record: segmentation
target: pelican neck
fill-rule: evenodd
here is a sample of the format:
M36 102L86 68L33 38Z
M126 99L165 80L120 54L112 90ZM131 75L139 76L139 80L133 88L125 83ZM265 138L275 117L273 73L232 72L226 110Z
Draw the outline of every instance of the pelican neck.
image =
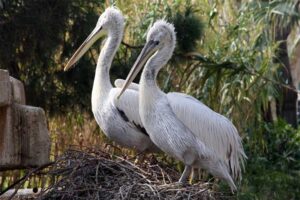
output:
M103 46L98 59L95 75L92 94L92 106L93 106L97 103L103 103L103 101L107 98L112 87L109 74L112 63L112 61L121 42L122 37L122 33L116 31L113 33L110 31Z

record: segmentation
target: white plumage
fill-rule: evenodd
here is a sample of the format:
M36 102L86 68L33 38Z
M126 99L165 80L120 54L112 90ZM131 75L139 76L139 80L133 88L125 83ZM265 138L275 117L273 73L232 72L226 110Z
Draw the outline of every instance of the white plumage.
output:
M120 88L122 88L125 82L123 79L116 79L114 83L115 87ZM135 83L131 83L128 87L127 89L130 89L138 91L139 89L139 85Z
M173 92L169 92L167 96L168 101L174 113L191 131L197 137L201 138L201 141L208 147L214 151L216 155L219 155L221 159L225 160L228 164L229 169L234 180L242 179L241 172L241 167L239 162L241 162L242 168L244 168L244 159L246 156L243 150L241 139L238 134L237 130L230 120L220 114L215 112L208 107L200 101L191 96L187 95L183 93ZM121 79L117 79L115 82L115 87L122 88L125 82L125 81ZM132 89L138 91L139 89L139 85L135 83L131 83L126 91L129 89ZM136 99L134 103L138 103ZM137 122L142 123L141 120ZM135 112L137 112L135 108ZM203 125L208 124L205 126Z
M113 88L110 81L109 74L109 70L112 63L112 60L122 40L124 28L124 19L120 11L112 7L106 9L104 13L100 17L94 30L77 50L69 61L65 68L67 70L84 55L84 54L92 45L96 41L104 34L108 36L103 46L98 59L92 93L92 109L95 119L105 135L114 141L123 146L135 149L141 152L155 152L159 150L152 142L143 127L139 116L137 104L138 104L138 91L129 89L124 93L124 98L115 104L115 96L120 92L120 88Z
M139 104L141 121L149 134L152 141L162 150L172 156L184 162L186 167L179 181L185 181L190 173L192 167L199 167L205 169L215 176L225 180L230 186L232 190L237 190L233 180L241 176L241 171L240 162L243 166L243 162L246 157L241 143L241 139L235 127L228 119L212 110L196 99L188 95L180 93L163 93L157 85L156 80L157 75L162 66L165 65L172 55L175 46L176 38L173 25L161 20L154 24L147 34L147 42L128 76L119 96L123 95L122 94L136 76L146 62L147 63L143 71L138 89L139 91Z
M177 93L173 92L167 94L168 101L171 106L172 110L177 117L185 126L189 128L191 132L205 144L205 146L214 151L214 153L227 163L232 176L234 180L241 179L241 167L239 161L244 168L244 158L246 158L244 151L242 146L241 139L234 125L225 117L215 112L205 105L193 97L182 93Z

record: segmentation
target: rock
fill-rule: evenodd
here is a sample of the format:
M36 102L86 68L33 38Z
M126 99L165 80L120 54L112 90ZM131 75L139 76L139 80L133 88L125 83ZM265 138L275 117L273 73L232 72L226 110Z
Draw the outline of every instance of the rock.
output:
M12 108L8 106L4 106L6 107L0 107L0 168L7 169L15 168L16 166L20 166L21 162L21 153L20 136L18 132L13 131L13 115Z
M12 92L13 102L20 104L21 104L25 105L26 103L25 93L24 86L22 82L12 77L10 77L10 81L12 88Z
M25 92L22 82L14 78L10 77L8 71L4 70L0 70L0 170L34 167L43 165L49 162L50 150L50 136L47 127L45 114L42 108L34 107L25 105Z
M11 96L12 98L11 89L11 85L9 77L9 75L8 71L0 69L0 106L10 105L11 103Z
M49 133L47 127L45 115L43 109L36 107L28 106L17 104L15 104L14 111L14 132L19 133L20 137L20 142L18 142L20 145L22 154L21 159L21 165L25 167L33 167L40 166L48 162L49 162L50 148L50 138Z
M39 194L41 191L42 190L37 188L31 189L25 188L27 189L18 189L17 193L15 195L12 199L13 200L30 200L37 199ZM12 190L9 190L1 196L1 200L7 200L11 199L10 196L14 194L16 192L15 189L10 189ZM36 192L32 190L37 189L37 192Z

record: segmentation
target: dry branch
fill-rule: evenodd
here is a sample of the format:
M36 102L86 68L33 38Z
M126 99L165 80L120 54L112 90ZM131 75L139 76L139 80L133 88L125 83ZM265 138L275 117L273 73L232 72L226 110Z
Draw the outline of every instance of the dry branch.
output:
M136 164L129 160L118 156L113 156L100 150L89 149L84 151L70 150L57 159L47 170L46 175L52 177L53 182L45 188L43 188L38 196L39 199L120 199L124 200L127 199L133 200L140 199L150 200L181 199L228 199L211 189L211 184L205 183L201 183L190 185L182 185L175 182L179 178L180 174L172 168L159 162L153 158L148 159L142 163Z

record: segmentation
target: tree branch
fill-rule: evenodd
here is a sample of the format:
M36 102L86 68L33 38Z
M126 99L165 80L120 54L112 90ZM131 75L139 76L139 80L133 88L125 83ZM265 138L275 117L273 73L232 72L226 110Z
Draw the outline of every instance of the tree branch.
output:
M129 44L125 43L127 42L122 41L122 44L128 48L135 49L140 49L144 47L142 45L138 46L133 46Z

